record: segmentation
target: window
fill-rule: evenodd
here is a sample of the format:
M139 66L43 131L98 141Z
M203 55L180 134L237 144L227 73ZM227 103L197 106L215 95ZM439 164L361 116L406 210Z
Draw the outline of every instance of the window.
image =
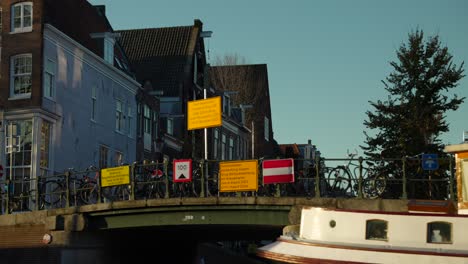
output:
M168 117L167 120L167 132L169 135L173 135L174 131L174 122L173 118Z
M223 114L227 115L225 116L230 116L230 97L228 95L224 95L223 98Z
M266 141L269 141L270 138L269 133L269 119L270 118L266 117L264 119L264 136Z
M386 241L388 240L387 235L388 226L388 222L383 220L367 220L366 223L366 239L369 240L382 240Z
M123 105L121 101L117 100L116 103L116 130L120 132L122 132L124 127L124 120L123 109Z
M144 123L143 125L144 129L144 133L149 134L151 134L151 113L150 108L146 105L144 105Z
M226 148L226 135L224 134L222 134L222 138L221 151L221 160L225 160Z
M216 159L218 158L218 152L219 136L219 131L218 129L214 129L214 134L213 151L213 158Z
M49 157L50 131L50 127L51 127L49 122L43 121L42 124L41 128L40 149L40 165L41 169L48 169L49 167Z
M8 121L6 128L6 147L7 153L13 152L12 155L6 155L6 160L7 168L6 175L12 175L12 180L16 181L14 188L15 195L16 194L29 187L30 182L22 181L25 177L30 177L31 171L32 147L32 120L18 120L16 121ZM8 166L12 163L12 168ZM12 159L10 164L10 158Z
M22 2L16 4L12 6L11 13L12 13L11 18L11 31L14 32L28 32L32 31L32 16L33 12L32 7L32 2Z
M121 166L123 163L123 154L121 152L117 151L115 151L114 161L114 165L117 166Z
M111 64L115 63L114 62L114 39L108 38L104 38L104 60Z
M132 130L133 130L132 124L133 116L132 109L129 105L127 112L127 128L128 136L131 137L133 136Z
M16 97L23 98L30 97L32 86L32 54L21 54L23 55L18 55L11 58L11 78L10 76L11 90L10 97Z
M229 140L229 149L228 158L229 160L233 160L234 154L234 139L230 137Z
M44 96L48 98L53 98L55 95L55 73L56 69L55 62L47 58L46 62L44 74L44 83L43 87L44 91Z
M449 244L452 243L452 224L448 222L432 222L427 224L427 243L445 243Z
M101 145L99 148L99 166L102 170L102 168L107 168L108 164L108 151L109 151L107 147Z
M96 120L97 108L97 89L96 85L93 85L92 88L91 95L92 109L91 116L91 120Z
M158 138L158 131L159 133L158 124L159 126L158 121L158 113L155 111L151 112L153 113L153 130L152 128L153 132L153 136L154 138Z

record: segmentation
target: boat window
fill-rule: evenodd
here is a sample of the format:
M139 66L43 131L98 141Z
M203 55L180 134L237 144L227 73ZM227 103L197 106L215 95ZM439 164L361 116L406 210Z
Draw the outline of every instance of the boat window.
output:
M430 243L452 243L452 224L448 222L431 222L427 224L427 242Z
M367 220L366 223L366 239L369 240L383 240L387 241L388 239L387 234L388 226L388 222L384 220Z

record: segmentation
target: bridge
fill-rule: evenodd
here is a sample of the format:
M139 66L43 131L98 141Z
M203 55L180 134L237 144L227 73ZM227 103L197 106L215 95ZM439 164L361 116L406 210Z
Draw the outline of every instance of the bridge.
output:
M93 261L97 263L122 263L133 260L136 254L141 257L151 259L155 255L172 263L190 263L197 254L197 246L203 242L244 240L249 241L273 240L285 232L297 232L300 221L300 209L305 206L358 210L391 211L407 211L408 202L405 198L405 182L398 181L397 190L401 188L400 199L366 199L348 185L347 192L336 193L331 197L322 197L321 184L314 184L324 178L321 174L298 176L295 184L259 186L257 191L230 193L220 193L216 177L212 173L196 175L191 183L172 183L166 167L160 167L161 163L138 166L132 164L128 184L110 187L102 187L99 178L101 171L96 169L83 172L68 172L50 177L40 177L13 182L6 182L6 192L2 196L2 214L0 218L0 257L5 256L13 261L20 256L28 256L32 258L45 258L45 263L59 259L64 263L77 263ZM117 196L109 197L108 190L113 190ZM361 188L360 178L353 182ZM22 188L18 191L19 183L29 188ZM336 194L345 194L342 198Z
M47 254L64 258L72 256L83 261L91 255L95 257L103 256L106 261L116 256L120 259L132 258L134 249L144 256L155 252L155 248L164 251L176 248L184 251L195 248L198 242L208 241L249 240L272 240L282 234L284 227L298 225L300 221L300 209L304 206L316 206L338 208L403 211L407 209L405 200L375 200L332 198L281 197L207 197L205 198L177 198L122 201L19 213L0 216L0 247L23 253L25 248L33 251L35 255ZM190 250L180 255L175 254L170 256L172 262L179 257L193 257L196 252ZM168 257L160 253L159 257Z

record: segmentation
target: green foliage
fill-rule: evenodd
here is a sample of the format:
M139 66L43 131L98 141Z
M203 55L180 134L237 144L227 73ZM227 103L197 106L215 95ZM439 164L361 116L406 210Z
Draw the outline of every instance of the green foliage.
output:
M389 96L385 101L369 102L372 109L366 112L367 119L363 122L368 131L364 131L366 136L365 145L361 147L367 157L376 159L385 158L400 158L406 156L416 156L422 153L435 153L442 157L447 157L443 150L443 145L439 138L441 134L449 130L445 113L450 110L457 110L465 98L460 98L451 91L464 76L463 61L459 67L453 63L453 57L448 51L447 47L442 46L438 36L430 36L426 41L422 30L416 30L409 34L408 42L402 44L396 52L398 60L390 62L393 70L382 83ZM396 170L398 166L389 164L386 168Z

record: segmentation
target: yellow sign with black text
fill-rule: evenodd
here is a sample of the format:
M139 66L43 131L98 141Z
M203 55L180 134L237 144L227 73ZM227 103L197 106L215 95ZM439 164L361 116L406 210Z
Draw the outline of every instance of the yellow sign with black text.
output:
M101 186L104 187L114 186L121 185L130 184L130 166L119 166L121 167L116 167L104 169L101 170Z
M246 161L235 161L221 162L219 163L220 167L220 192L229 192L252 191L258 191L258 160L248 160Z
M221 96L219 96L211 98L191 101L188 102L187 112L188 110L187 119L187 123L188 130L192 130L213 127L222 126Z

